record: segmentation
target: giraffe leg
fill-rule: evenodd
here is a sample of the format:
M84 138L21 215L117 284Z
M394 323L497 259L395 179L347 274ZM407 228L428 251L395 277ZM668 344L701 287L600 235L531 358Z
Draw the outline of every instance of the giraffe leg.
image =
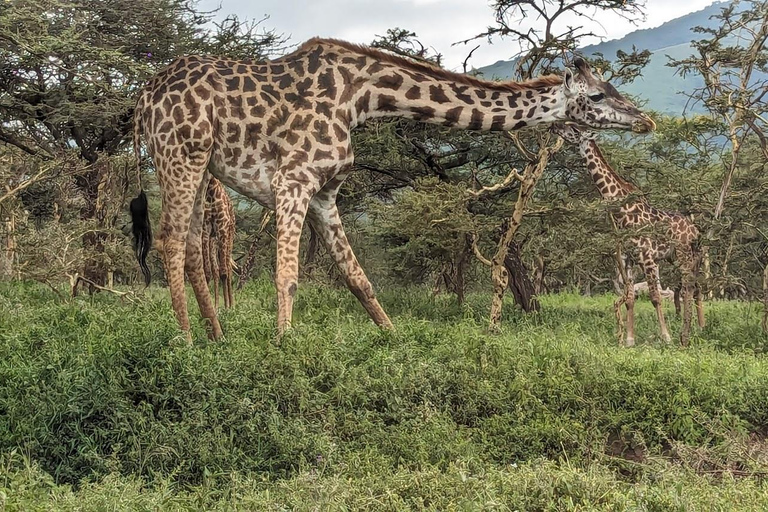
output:
M624 292L625 296L624 302L626 310L626 330L625 347L633 347L635 343L634 323L634 309L635 302L634 281L634 270L632 264L625 264L626 276Z
M652 303L656 311L661 337L666 342L671 342L671 337L667 328L663 311L660 291L660 287L658 270L658 266L648 253L642 253L642 263L649 291L649 295Z
M234 265L233 256L234 234L228 238L227 255L227 267L226 265L227 273L226 279L227 287L227 292L229 303L230 308L234 307L233 280ZM234 225L232 228L234 232Z
M212 284L214 300L216 310L220 309L219 308L219 284L220 276L219 263L217 253L214 248L217 243L218 245L218 238L215 238L210 250L209 258L211 262L211 268Z
M229 308L233 307L232 280L232 251L234 240L230 233L225 233L222 238L219 248L220 273L222 284L222 289L224 301L224 307Z
M226 290L228 303L229 303L228 307L230 308L234 307L234 303L233 286L232 284L233 280L233 269L231 263L227 268L227 273L225 277Z
M206 172L196 199L187 239L185 266L186 272L195 294L202 317L207 321L207 328L210 339L219 340L223 335L214 307L211 301L210 292L204 271L204 258L202 246L203 220L203 213L206 189L209 176Z
M225 309L231 308L230 297L229 283L230 285L229 274L227 268L227 264L223 263L220 267L218 278L220 282L221 286L222 297ZM219 261L223 261L221 257Z
M186 300L184 276L188 237L195 212L202 218L202 209L198 212L196 207L199 190L205 175L208 155L202 154L189 155L182 160L176 159L170 160L155 154L155 164L162 194L162 208L159 232L155 244L162 258L170 291L172 306L181 330L190 344L192 340ZM203 219L197 218L194 223L197 229ZM198 242L202 237L196 232ZM206 286L206 296L211 303ZM184 180L180 180L177 176L184 176Z
M279 337L291 326L294 297L297 290L298 282L299 250L301 232L311 198L316 191L304 184L292 182L282 182L275 195L276 212L277 254L275 283L277 291L278 305L277 332Z
M378 326L385 328L392 328L392 322L377 300L372 286L355 256L344 231L335 201L335 193L331 194L320 193L311 201L309 211L310 219L315 229L320 236L343 276L350 291L356 296L371 318Z
M627 298L624 304L627 309L627 337L624 342L624 346L631 347L635 345L635 283L632 274L632 270L628 268L627 273L628 278L627 282L624 286L624 296Z
M206 209L204 216L204 224L202 232L201 240L203 260L203 267L206 280L209 284L212 276L211 269L211 257L210 259L211 243L210 230L208 224L209 220L208 216L210 212Z
M620 307L624 306L627 312L626 321L626 339L624 342L624 347L630 347L634 345L634 304L635 298L633 278L633 270L631 261L623 256L623 252L619 244L614 255L618 275L622 278L624 286L621 297L614 302L614 310L618 325L618 332L619 344L622 344L625 327Z
M700 285L696 284L694 288L695 292L695 300L697 312L697 319L699 328L702 329L705 327L706 323L704 313L703 296Z
M679 318L681 314L681 296L682 286L680 285L675 287L673 302L674 300L675 314Z

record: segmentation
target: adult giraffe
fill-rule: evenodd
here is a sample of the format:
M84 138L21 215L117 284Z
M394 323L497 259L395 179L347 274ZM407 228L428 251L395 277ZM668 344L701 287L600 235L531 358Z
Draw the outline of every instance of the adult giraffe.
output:
M691 220L680 213L664 211L655 208L643 197L629 199L613 217L619 229L636 229L646 226L658 226L664 229L660 237L642 236L633 237L631 241L634 246L634 259L638 260L645 274L651 301L655 308L661 336L667 342L671 340L662 309L658 264L659 260L676 258L682 274L683 325L680 337L682 346L687 346L691 327L692 297L695 288L698 324L703 328L705 323L700 290L694 278L698 270L700 255L698 247L699 231ZM612 201L623 199L639 192L638 187L619 176L606 160L595 140L596 134L588 130L583 130L571 125L556 123L551 126L552 131L567 141L579 147L581 155L585 158L586 166L603 200ZM626 271L628 281L625 285L624 303L627 311L627 325L625 346L634 346L634 291L631 258Z
M565 69L563 76L549 76L522 83L485 81L377 50L341 41L315 38L304 43L293 53L272 61L237 61L198 56L180 57L151 79L138 98L134 120L134 150L138 154L142 130L155 166L162 195L161 223L155 244L162 255L176 317L189 340L189 322L184 291L185 267L204 318L210 321L210 335L215 339L223 335L205 284L201 261L201 239L204 193L211 174L233 189L276 211L277 243L276 285L278 298L277 333L290 326L294 295L297 289L299 238L307 214L343 275L348 286L378 326L391 326L348 242L336 206L336 194L353 165L350 131L368 119L396 116L472 130L515 130L556 121L572 121L598 128L615 128L644 133L654 129L656 124L607 83L595 78L584 60L574 60L576 70ZM147 216L138 203L132 210L142 225ZM143 248L149 235L137 233ZM142 191L136 201L147 203Z

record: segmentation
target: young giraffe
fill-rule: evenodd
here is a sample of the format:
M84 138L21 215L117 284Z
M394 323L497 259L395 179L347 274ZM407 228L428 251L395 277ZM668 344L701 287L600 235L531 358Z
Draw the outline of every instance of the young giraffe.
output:
M139 96L134 119L134 147L138 154L142 130L155 165L162 196L161 224L155 245L162 255L170 287L173 307L183 332L190 333L183 284L185 267L204 318L209 319L213 339L221 337L221 329L209 297L202 270L201 239L204 193L211 173L231 188L276 211L277 245L276 285L278 300L278 335L291 323L293 300L297 288L299 239L306 216L323 240L352 293L358 298L376 324L389 328L391 324L347 241L336 205L336 196L353 163L350 131L368 119L396 116L470 130L513 130L568 119L597 128L615 128L644 133L655 129L653 121L622 96L611 85L596 78L583 60L575 59L576 70L565 69L563 76L549 76L522 83L485 81L377 50L340 41L314 38L301 45L295 52L272 61L236 61L198 56L180 57L150 80Z
M204 225L202 233L202 249L204 273L207 283L213 279L214 307L218 310L218 285L221 280L225 308L231 308L234 304L232 288L232 277L234 264L232 257L235 233L235 213L232 201L219 180L212 178L207 188L204 212Z
M694 276L698 269L699 251L697 247L699 231L691 220L679 213L662 211L649 204L644 197L628 200L614 217L619 229L635 229L645 226L661 226L666 228L666 239L672 244L646 236L632 238L636 253L645 275L651 300L655 308L662 338L667 342L671 339L662 310L658 261L676 257L682 274L683 314L683 328L681 334L681 345L687 345L690 331L691 315L691 298L693 291ZM595 133L562 123L552 124L551 130L569 142L578 145L591 176L602 198L607 201L617 200L639 192L638 188L618 175L604 157L595 140ZM627 277L630 283L624 283L628 291L626 299L627 319L626 346L634 345L634 293L631 266L627 265ZM704 326L703 306L701 302L701 296L697 286L696 295L698 324Z

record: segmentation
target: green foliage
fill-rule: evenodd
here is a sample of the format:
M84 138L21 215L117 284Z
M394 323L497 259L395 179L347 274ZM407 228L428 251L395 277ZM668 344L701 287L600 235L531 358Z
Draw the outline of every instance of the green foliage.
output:
M234 57L247 55L251 58L263 57L281 44L281 39L269 32L258 32L258 26L229 17L212 31L207 26L213 14L200 12L190 0L134 0L115 2L92 0L73 2L54 0L12 0L0 12L0 60L4 65L0 85L0 117L3 122L0 139L41 158L53 158L75 144L84 159L93 165L101 151L113 154L119 149L127 133L137 90L158 69L178 56L189 53L227 53Z
M543 297L543 313L531 316L509 313L502 336L484 334L488 296L471 294L462 309L443 296L431 300L425 289L395 290L381 295L398 328L384 333L369 323L349 292L302 286L297 297L296 328L277 346L274 342L274 293L269 283L259 279L243 290L236 309L222 315L228 339L220 344L205 343L203 326L195 326L196 345L188 348L179 335L164 290L152 288L140 302L120 305L111 295L62 303L37 285L2 284L0 295L0 451L5 454L0 484L8 509L124 508L255 507L282 504L290 508L307 508L316 503L359 509L382 507L447 509L479 506L553 510L581 507L614 510L642 505L660 510L725 509L728 498L758 510L766 499L756 479L714 481L696 473L702 461L749 476L768 469L756 442L768 420L767 364L761 355L768 341L758 333L755 306L725 302L711 304L708 327L687 350L656 344L651 305L638 303L641 348L626 351L615 344L609 296L590 299L564 295ZM617 439L643 453L640 463L610 456L606 444Z
M259 22L244 22L233 16L213 24L214 12L201 12L191 0L124 0L118 1L8 0L0 9L0 133L1 151L0 180L5 186L0 198L1 216L27 217L30 225L19 221L16 233L0 235L24 237L27 242L44 243L42 252L58 255L64 242L82 257L57 263L53 269L44 264L52 258L39 258L20 242L14 274L55 282L76 271L105 286L108 272L119 271L132 279L134 272L118 268L131 248L117 233L118 216L125 208L127 191L133 192L135 158L126 156L125 145L138 91L156 71L182 54L223 54L233 58L257 59L282 49L284 38L262 28ZM51 233L59 234L59 240L46 236ZM70 222L74 216L83 222Z
M392 203L370 202L371 221L369 230L388 251L391 270L409 281L423 282L424 278L441 269L443 265L453 262L457 254L466 248L466 236L477 231L478 219L467 210L468 195L465 185L441 182L436 178L426 178L415 183L413 189L406 190L396 196Z
M0 497L7 511L186 510L359 510L363 511L396 510L497 510L501 511L528 510L559 512L581 510L613 512L643 510L658 512L725 511L735 510L761 512L768 506L768 496L763 485L752 479L718 478L701 476L669 464L655 463L638 483L629 483L604 465L594 464L584 466L539 460L507 467L478 468L462 463L453 463L445 470L430 468L414 471L384 470L355 479L314 471L304 471L289 479L274 482L236 476L231 477L225 491L202 485L180 490L165 479L148 485L140 479L111 475L95 483L88 483L76 489L56 483L35 464L16 455L5 458L0 476Z

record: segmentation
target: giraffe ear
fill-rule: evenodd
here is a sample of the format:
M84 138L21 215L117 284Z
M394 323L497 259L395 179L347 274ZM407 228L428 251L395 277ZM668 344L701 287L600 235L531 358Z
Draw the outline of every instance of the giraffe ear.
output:
M566 67L564 71L563 81L563 85L565 93L570 96L576 92L575 81L574 75L570 68Z

